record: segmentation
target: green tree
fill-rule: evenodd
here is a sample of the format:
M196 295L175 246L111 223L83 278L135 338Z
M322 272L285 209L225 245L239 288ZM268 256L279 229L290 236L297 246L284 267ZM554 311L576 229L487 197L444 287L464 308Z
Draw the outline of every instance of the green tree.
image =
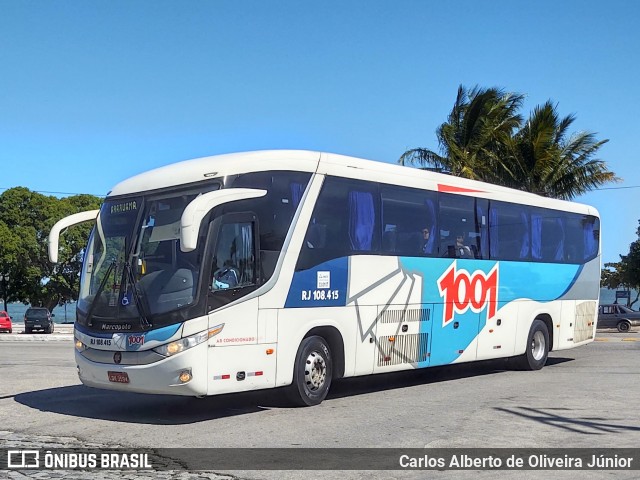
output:
M425 148L410 149L397 160L401 164L441 170L454 175L511 187L554 198L571 199L601 185L620 180L608 170L605 162L594 157L598 151L608 140L597 140L594 134L589 132L568 133L569 128L576 118L572 115L560 118L556 107L549 101L533 110L527 121L523 122L519 112L522 106L523 96L515 93L508 93L496 88L483 89L476 87L469 91L460 85L453 108L447 120L436 131L441 154Z
M607 263L601 273L601 284L611 289L623 288L636 290L636 297L631 303L631 307L639 300L640 296L640 226L636 231L638 239L630 244L628 255L620 255L620 261L613 263Z
M17 187L4 191L0 197L0 272L9 274L10 279L7 285L7 293L3 292L6 301L18 301L51 308L77 299L79 277L83 252L91 228L91 224L83 224L70 228L60 239L60 262L54 266L48 259L47 241L50 228L61 218L80 211L99 208L102 199L89 195L78 195L59 199L52 196L46 196L22 187Z
M504 172L505 184L544 196L569 200L607 183L619 181L613 172L608 171L606 163L594 157L598 151L608 140L597 140L593 133L587 132L568 133L570 127L575 120L575 115L569 115L561 119L555 106L549 101L535 108L527 121L513 138L513 161L509 172Z
M497 88L480 88L476 86L469 91L461 85L458 89L456 100L446 122L439 126L436 133L441 154L427 148L417 148L406 151L399 159L400 165L414 165L419 167L434 168L458 176L479 180L486 180L494 177L495 166L504 162L505 157L509 155L509 142L522 120L518 112L522 104L523 96L519 94L507 93Z

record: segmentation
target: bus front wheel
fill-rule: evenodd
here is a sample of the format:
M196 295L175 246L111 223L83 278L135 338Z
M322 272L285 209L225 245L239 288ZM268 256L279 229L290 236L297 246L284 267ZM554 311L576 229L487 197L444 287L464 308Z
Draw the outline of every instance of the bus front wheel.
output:
M324 338L317 336L312 336L304 339L300 345L296 357L292 384L289 388L289 399L298 406L312 406L320 404L327 396L332 379L333 367L331 352Z
M528 337L526 349L525 353L519 358L519 367L524 370L540 370L546 363L549 351L549 334L547 326L542 320L536 319L532 325Z

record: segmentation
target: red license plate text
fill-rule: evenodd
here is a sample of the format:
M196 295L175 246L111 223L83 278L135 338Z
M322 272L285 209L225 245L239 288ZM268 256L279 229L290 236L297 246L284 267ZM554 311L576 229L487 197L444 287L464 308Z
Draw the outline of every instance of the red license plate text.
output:
M108 378L110 382L119 383L129 383L129 378L127 373L125 372L117 372L109 371L108 374Z

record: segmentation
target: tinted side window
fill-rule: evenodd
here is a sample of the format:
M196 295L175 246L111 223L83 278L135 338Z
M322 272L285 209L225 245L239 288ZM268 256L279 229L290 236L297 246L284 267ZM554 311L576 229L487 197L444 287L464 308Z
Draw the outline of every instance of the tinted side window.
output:
M254 188L267 190L267 195L263 197L244 201L234 202L225 207L224 213L249 211L257 214L260 233L260 266L259 270L262 282L267 281L273 274L276 264L294 215L312 174L301 172L277 171L275 172L257 172L240 175L227 185L234 188Z
M591 260L597 256L599 248L600 228L600 224L599 219L593 216L583 215L579 217L579 227L582 232L582 242L584 246L582 260L585 261ZM581 243L578 238L578 243Z
M217 249L214 255L213 278L211 285L211 290L219 290L250 286L256 284L256 274L254 248L254 226L252 222L240 222L226 223L221 226L216 245Z
M476 204L476 198L439 193L439 214L440 224L439 228L440 244L439 252L441 256L460 258L483 258L483 248L486 243L483 238L486 234L486 215L482 199Z
M437 256L439 249L437 213L437 193L408 188L391 186L381 186L382 225L382 253L394 255L419 256Z
M230 186L234 188L251 188L268 190L267 196L230 204L224 213L243 211L247 203L258 217L260 225L260 236L261 248L265 250L281 250L283 244L294 214L309 181L311 174L296 172L256 172L238 176Z
M530 259L531 243L531 221L529 213L529 208L527 206L500 202L491 201L489 213L490 218L489 222L490 228L490 250L492 259L513 260L518 260L522 261Z
M377 184L352 180L327 177L325 180L309 224L298 262L297 270L306 269L332 259L359 254L373 254L379 252L380 236L380 229Z
M528 260L553 263L571 263L578 264L593 259L598 254L599 240L599 220L595 217L502 202L491 202L490 215L490 238L492 259L524 261Z

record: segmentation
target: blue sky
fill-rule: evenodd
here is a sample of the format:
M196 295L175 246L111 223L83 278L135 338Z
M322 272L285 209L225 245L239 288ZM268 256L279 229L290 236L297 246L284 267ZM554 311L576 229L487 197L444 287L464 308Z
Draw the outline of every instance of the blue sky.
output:
M610 140L599 154L624 181L612 187L640 187L638 154L633 146L639 135L640 3L631 1L492 1L464 0L453 2L386 0L308 2L304 1L52 1L0 0L0 189L23 186L36 191L106 194L116 182L143 171L184 159L229 152L273 148L293 148L327 151L394 163L407 147L438 147L434 131L451 109L458 85L496 86L526 94L525 112L550 98L557 103L561 115L577 114L574 130L588 130ZM603 218L603 261L614 261L627 250L640 220L640 188L620 188L589 193L578 200L597 206Z

